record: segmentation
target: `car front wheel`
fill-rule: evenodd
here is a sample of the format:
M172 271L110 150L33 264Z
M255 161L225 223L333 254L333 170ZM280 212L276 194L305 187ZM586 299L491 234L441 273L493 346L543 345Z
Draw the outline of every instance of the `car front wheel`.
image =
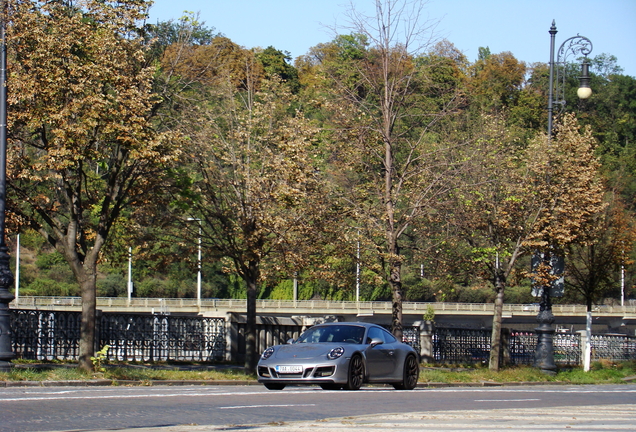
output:
M415 388L417 384L419 377L419 365L414 355L410 355L406 358L403 370L403 381L399 383L393 385L395 389L402 390L411 390Z
M361 356L356 355L351 358L349 365L348 376L348 380L344 387L347 390L356 390L360 389L364 380L364 365Z
M269 390L282 390L285 388L285 384L269 383L263 385Z

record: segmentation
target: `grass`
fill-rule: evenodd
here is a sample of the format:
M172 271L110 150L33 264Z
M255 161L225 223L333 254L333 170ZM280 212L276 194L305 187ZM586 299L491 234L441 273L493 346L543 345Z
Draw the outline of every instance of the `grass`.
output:
M102 373L93 373L81 371L72 363L57 362L43 363L15 362L15 367L9 372L0 372L0 381L49 381L86 380L102 378L118 381L136 381L143 384L152 381L174 380L179 381L210 381L235 380L256 381L256 376L246 373L239 367L233 368L226 365L218 368L205 364L184 363L174 364L163 363L143 364L124 363L106 365ZM621 363L599 362L593 364L590 372L585 372L580 368L566 368L559 370L555 376L547 375L535 368L527 366L519 366L503 368L498 372L494 372L483 366L448 367L444 366L422 365L420 383L468 384L485 382L508 383L537 382L581 384L609 384L624 383L623 378L636 376L636 361Z
M589 372L585 372L582 368L578 367L559 369L554 376L548 375L535 368L528 366L517 366L504 368L497 372L490 371L487 367L478 366L460 367L451 368L447 367L431 367L423 366L420 376L420 382L429 383L479 383L484 382L511 383L536 382L582 384L608 384L625 383L624 378L636 376L636 361L622 363L600 362L594 363Z
M141 364L135 363L110 364L102 365L102 371L93 373L79 370L74 363L64 362L40 362L36 363L25 361L13 361L15 367L9 372L0 372L0 381L51 381L103 379L147 382L157 380L175 380L179 381L186 380L214 381L229 380L256 380L255 375L245 373L243 368L223 366L218 368L204 364L188 363L176 363L172 364L164 363Z

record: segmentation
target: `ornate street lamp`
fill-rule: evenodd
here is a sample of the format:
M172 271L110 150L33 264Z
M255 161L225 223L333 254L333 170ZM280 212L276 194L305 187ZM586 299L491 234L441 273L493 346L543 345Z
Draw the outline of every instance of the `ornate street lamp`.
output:
M5 16L0 17L0 371L8 371L12 367L10 362L14 357L12 346L9 308L8 304L14 299L14 295L9 292L9 287L13 285L15 279L10 269L8 249L5 243L6 175L7 124L6 55L5 30ZM4 0L1 4L0 14L6 14L6 3Z
M577 94L580 99L587 99L592 95L592 91L590 87L589 64L587 57L592 51L593 47L592 43L588 38L578 35L565 40L558 50L556 64L554 58L555 36L557 31L554 19L549 32L551 36L550 47L549 82L548 121L548 136L550 139L552 135L553 117L553 110L554 104L561 105L560 114L564 110L566 105L565 96L566 70L567 59L570 54L579 54L585 57L581 67L580 85Z
M577 93L580 99L588 99L592 93L589 82L589 64L587 57L591 52L593 47L591 42L588 38L578 35L567 39L558 49L556 63L554 59L555 51L555 36L557 31L554 19L549 32L551 36L550 45L548 118L548 141L552 136L554 109L554 104L560 105L559 115L565 108L565 90L567 58L569 54L579 54L585 57L581 67L580 86ZM563 296L563 279L559 278L549 286L542 286L532 291L541 297L540 308L537 318L539 325L536 329L538 340L535 355L534 366L549 374L553 374L557 369L554 361L553 338L555 330L551 327L555 320L552 311L551 296ZM537 253L533 258L533 267L538 266L541 262L550 265L552 275L563 275L563 258L555 255L545 256Z

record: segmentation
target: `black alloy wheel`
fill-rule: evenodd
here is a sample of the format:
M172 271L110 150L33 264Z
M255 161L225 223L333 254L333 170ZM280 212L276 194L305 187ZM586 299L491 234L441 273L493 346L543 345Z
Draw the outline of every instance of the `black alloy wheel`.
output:
M420 367L414 355L408 355L405 361L403 372L403 380L401 383L393 384L394 388L400 390L411 390L415 388L417 384L419 377Z
M364 366L362 358L360 355L354 355L350 361L348 375L348 379L347 384L343 387L347 390L356 390L360 389L364 380Z

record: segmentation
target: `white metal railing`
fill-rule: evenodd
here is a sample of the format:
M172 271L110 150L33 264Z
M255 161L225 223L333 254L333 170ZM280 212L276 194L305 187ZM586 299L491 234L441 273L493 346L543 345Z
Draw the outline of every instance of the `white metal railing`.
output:
M246 299L200 299L142 298L112 297L97 297L97 308L118 309L153 309L157 312L185 309L241 310L246 308ZM320 300L257 300L257 309L279 311L298 309L328 311L366 311L373 312L390 311L392 307L391 302L364 302ZM494 312L494 304L488 303L403 302L403 311L407 313L424 313L430 304L434 309L436 313L451 312L475 313ZM81 308L81 297L35 296L22 296L8 305L13 308L35 307L58 308ZM620 306L600 305L595 307L595 313L606 315L625 315L636 316L636 305ZM503 304L503 312L528 314L538 312L538 304ZM586 314L586 309L585 305L552 305L554 314Z

